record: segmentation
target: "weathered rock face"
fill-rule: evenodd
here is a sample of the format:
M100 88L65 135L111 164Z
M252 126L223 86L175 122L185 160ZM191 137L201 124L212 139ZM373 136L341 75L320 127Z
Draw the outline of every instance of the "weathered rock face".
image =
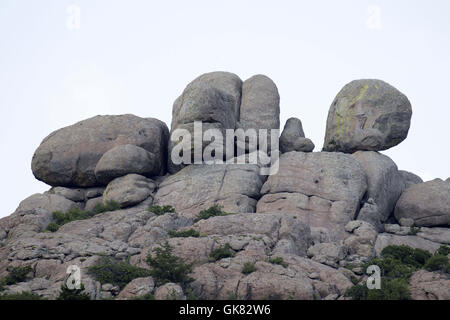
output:
M107 184L114 179L129 174L138 174L150 177L158 175L162 172L162 167L163 163L153 154L142 148L132 145L120 145L106 152L100 159L95 168L95 174L97 181L103 184Z
M203 130L212 129L212 128L221 130L228 129L235 129L237 120L239 119L241 99L242 81L237 75L226 72L212 72L200 76L190 83L185 89L182 94L174 103L172 114L171 134L177 129L187 129L190 133L193 140L194 138L193 125L195 121L199 121L204 122L203 126ZM172 161L170 155L175 144L170 140L169 147L168 169L172 174L178 171L185 165L175 165Z
M251 164L233 165L192 165L184 168L177 173L166 178L160 185L155 197L155 205L171 205L182 215L188 217L195 217L202 209L207 209L215 204L222 206L224 211L233 213L250 212L255 212L256 203L259 196L259 192L263 183L265 178L259 174L259 166Z
M407 136L409 130L412 113L411 105L407 97L390 85L380 80L355 80L346 85L337 95L330 108L328 116L325 140L323 151L337 151L351 153L361 150L376 151L386 150L402 142Z
M256 75L244 81L242 88L242 101L240 109L240 118L237 127L245 130L250 129L280 129L280 122L279 118L280 112L280 97L275 83L269 78L263 75ZM268 134L268 140L269 146L271 140Z
M358 216L358 220L366 221L378 226L385 222L393 212L397 201L404 189L405 185L402 176L399 172L395 163L388 157L377 152L367 151L359 151L352 155L362 166L366 173L368 186L366 196L367 199L372 199L371 205L376 205L377 209L375 212L370 210L361 210Z
M395 216L397 220L404 218L413 219L416 226L426 226L426 227L450 225L450 183L444 181L440 179L435 179L435 180L414 185L405 190L396 204L395 212Z
M151 197L156 189L156 183L152 180L136 174L130 174L116 179L109 183L103 195L103 203L106 203L111 200L118 202L122 208L133 206L140 203L150 197Z
M409 235L402 236L385 233L379 234L376 241L375 248L377 255L379 256L385 247L394 245L397 246L405 245L413 248L417 248L421 249L426 250L433 254L440 248L441 244L427 240L423 238L417 236Z
M409 289L413 300L450 300L450 275L437 272L431 272L424 270L419 270L412 275L410 280Z
M418 176L413 173L407 171L401 170L399 170L399 172L403 178L403 179L405 183L405 189L409 188L411 186L416 184L423 183L423 180Z
M311 153L289 152L281 155L278 173L269 177L261 190L262 197L257 203L257 212L280 212L299 213L306 218L311 228L325 228L328 232L328 242L342 239L344 234L344 226L350 221L354 219L359 207L360 202L367 188L366 175L360 164L351 156L339 153Z
M162 122L152 118L142 118L132 115L122 115L118 116L97 116L77 123L73 125L56 131L45 138L34 154L32 162L32 169L36 178L52 186L87 187L99 185L94 172L96 166L101 157L109 150L119 145L131 144L142 148L153 154L163 175L167 156L168 127Z
M305 138L305 136L302 125L301 120L296 118L289 118L286 123L282 133L280 137L279 145L281 153L285 153L293 151L304 152L310 152L314 150L314 143L309 139Z
M133 280L125 286L125 287L116 298L120 300L125 299L131 299L137 297L145 296L145 295L153 293L155 286L154 281L152 277L146 277L144 278L138 278Z

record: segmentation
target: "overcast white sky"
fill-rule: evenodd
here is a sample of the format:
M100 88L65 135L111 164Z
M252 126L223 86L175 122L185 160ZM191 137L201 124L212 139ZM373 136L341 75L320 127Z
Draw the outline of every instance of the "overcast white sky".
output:
M244 80L255 74L262 73L272 78L278 86L281 97L281 124L294 115L302 120L306 136L314 141L317 152L322 148L328 109L337 92L352 79L377 78L387 81L409 97L413 108L412 123L408 138L401 144L386 152L400 168L418 174L425 180L450 177L449 125L450 25L450 1L363 1L282 1L242 0L168 1L106 0L50 1L0 0L0 103L2 122L0 129L1 206L0 217L11 214L22 200L33 193L46 191L49 187L33 178L30 159L43 138L56 129L98 114L118 114L131 113L144 117L156 117L170 124L173 101L190 81L202 73L220 70L234 72Z

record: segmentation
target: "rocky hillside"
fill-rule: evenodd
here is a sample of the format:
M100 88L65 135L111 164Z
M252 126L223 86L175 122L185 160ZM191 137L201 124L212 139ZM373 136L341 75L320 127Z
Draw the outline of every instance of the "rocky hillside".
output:
M400 170L390 158L378 152L396 146L407 137L412 113L411 104L406 96L385 82L378 80L359 80L349 83L338 93L329 110L323 152L312 152L315 144L305 136L300 119L292 118L287 121L279 139L280 153L278 173L268 176L260 175L261 163L228 164L174 164L170 155L176 144L170 138L172 132L180 127L192 133L195 121L202 121L204 127L218 129L279 129L280 99L276 85L267 76L257 75L243 82L237 75L224 72L213 72L199 77L189 84L173 105L171 131L163 121L131 115L97 116L56 131L44 139L31 160L34 176L52 187L47 192L33 195L22 201L14 213L0 220L0 297L24 293L50 299L61 298L61 291L70 273L70 266L79 266L84 292L92 299L170 299L335 299L368 298L353 293L365 285L367 264L380 264L384 277L382 284L401 292L396 298L429 299L450 299L450 281L448 260L450 240L450 179L424 182L412 173ZM405 271L391 280L388 271L397 268Z

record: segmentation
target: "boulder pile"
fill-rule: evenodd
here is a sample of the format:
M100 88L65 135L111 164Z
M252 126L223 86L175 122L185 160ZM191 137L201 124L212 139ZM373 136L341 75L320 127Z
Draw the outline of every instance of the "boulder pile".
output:
M80 268L84 289L92 299L127 299L142 297L189 299L193 295L201 299L348 299L344 293L356 282L363 283L367 277L363 270L364 264L381 255L384 248L393 245L404 245L425 250L433 254L444 245L450 245L450 180L423 181L413 173L399 170L393 160L379 152L396 146L407 137L412 114L411 104L406 96L382 80L356 80L348 84L338 93L329 110L323 152L313 152L315 144L305 136L300 118L289 118L280 136L280 97L275 82L263 75L256 75L245 81L229 72L213 72L199 76L187 86L173 104L171 130L160 120L129 115L97 116L56 131L44 139L33 156L31 167L35 178L51 186L47 192L33 195L21 202L14 213L0 220L0 295L29 292L51 299L57 298L61 287L67 280L67 269L74 265ZM279 138L279 150L256 153L258 161L251 163L238 162L252 157L252 153L221 163L173 163L171 153L180 141L170 137L177 129L185 129L194 136L195 122L202 122L203 130L214 129L224 134L227 129L259 130L271 129L267 144ZM145 273L123 285L101 281L88 271L106 257L152 272L147 259L166 243L173 250L173 254L191 266L189 283L161 282ZM412 275L409 289L414 299L449 299L450 277L446 272L419 270ZM31 267L27 277L15 283L1 283L14 268ZM261 174L265 158L280 153L275 174ZM194 150L194 141L188 141L190 149ZM266 145L259 137L257 145Z

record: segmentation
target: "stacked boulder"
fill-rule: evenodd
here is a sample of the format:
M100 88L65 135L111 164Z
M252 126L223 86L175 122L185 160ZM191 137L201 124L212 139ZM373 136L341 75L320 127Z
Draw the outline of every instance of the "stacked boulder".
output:
M205 299L265 299L269 298L296 299L345 299L344 294L355 280L364 281L363 264L378 256L388 245L407 245L434 253L444 244L450 245L450 180L423 181L414 174L399 170L393 160L379 152L397 145L407 137L412 113L407 97L390 85L380 80L357 80L348 84L338 93L329 110L323 152L314 152L314 143L305 137L301 119L288 118L278 142L280 98L276 84L266 76L256 75L245 81L229 72L213 72L202 75L191 82L174 102L170 134L166 124L156 119L129 115L93 117L54 132L44 139L33 156L32 169L36 178L53 187L49 191L26 198L11 216L0 219L0 279L10 266L32 266L33 279L5 287L8 293L30 291L54 300L66 276L66 269L73 264L81 267L85 289L93 299L130 299L153 294L156 299L165 299L172 292L179 299L187 299L185 288L175 283L159 284L151 277L135 278L122 289L110 283L101 284L87 271L103 257L129 261L133 265L147 268L146 257L167 240L176 255L193 266L191 289L196 296ZM267 145L273 147L279 144L278 172L271 174L262 174L270 154L260 150L254 153L245 146L244 155L234 154L223 163L175 164L170 155L180 141L171 139L178 129L184 129L193 136L196 122L201 122L203 131L213 128L224 135L227 129L268 130ZM449 280L439 273L420 271L412 276L411 291L416 298L448 297ZM90 218L66 223L50 235L44 231L52 220L54 211L65 212L81 209L90 212L100 204L106 205L113 200L121 206L119 210L99 213ZM213 207L222 207L222 215L198 221L199 212ZM226 246L231 252L227 258L211 261L211 252ZM233 151L247 141L236 135ZM254 156L256 163L240 162ZM163 212L149 210L149 206L158 206ZM253 272L242 272L250 263ZM176 236L183 233L197 235L188 237ZM202 140L201 151L206 150L206 142ZM257 140L257 146L265 145L265 141ZM191 139L188 150L195 149Z

